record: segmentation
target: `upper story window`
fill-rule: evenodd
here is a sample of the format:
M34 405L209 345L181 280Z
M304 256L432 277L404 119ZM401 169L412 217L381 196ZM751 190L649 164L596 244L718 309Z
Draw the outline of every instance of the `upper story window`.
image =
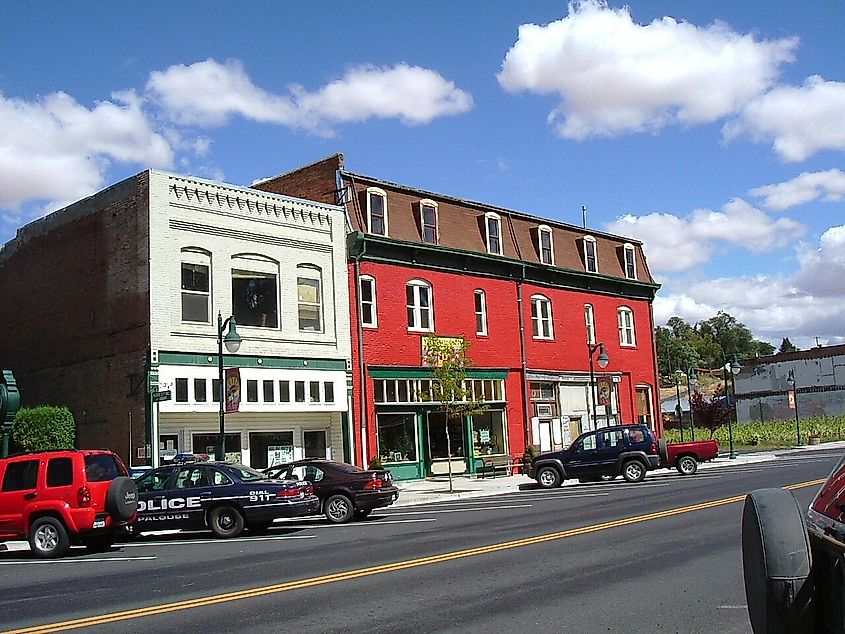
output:
M591 236L585 236L583 239L584 258L585 270L588 272L597 273L598 271L597 251L596 240Z
M554 265L553 242L551 228L545 225L541 225L538 229L538 249L540 257L540 263L548 265Z
M627 307L620 307L618 310L618 317L619 339L621 346L636 346L634 320L633 311Z
M501 225L501 220L499 215L492 212L485 213L485 220L486 244L488 253L493 254L502 255Z
M437 244L439 240L438 225L438 204L430 199L425 199L420 202L420 224L422 232L422 238L425 243L432 244Z
M210 253L205 250L186 248L181 250L181 321L210 323Z
M476 328L476 335L488 335L487 324L486 294L483 290L477 289L474 293L475 308Z
M551 303L549 299L541 295L536 295L531 297L531 313L533 336L536 339L553 339L552 316Z
M263 256L252 254L244 254L232 257L232 310L238 325L271 328L279 328L279 295L278 290L279 268L277 262Z
M585 304L584 308L587 339L587 344L595 344L596 342L594 314L593 306L589 304Z
M625 276L629 279L637 279L635 249L632 244L626 243L623 250L624 258Z
M322 292L321 271L318 267L308 265L299 265L297 269L297 287L298 309L299 330L306 332L323 332Z
M370 276L362 276L359 280L359 298L362 326L369 327L377 327L376 285L374 279Z
M377 188L367 188L367 215L369 232L373 234L387 236L388 232L387 197L385 190Z
M406 299L408 322L408 329L412 331L420 331L429 332L433 331L433 319L432 296L431 288L429 284L421 280L411 280L406 287Z

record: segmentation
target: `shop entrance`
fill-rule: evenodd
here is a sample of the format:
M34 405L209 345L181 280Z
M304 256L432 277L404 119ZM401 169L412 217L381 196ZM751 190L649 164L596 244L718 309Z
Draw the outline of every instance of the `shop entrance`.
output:
M444 412L427 412L426 434L428 442L428 460L427 471L432 475L446 475L449 471L449 452L447 446L447 419ZM449 444L451 448L451 471L453 475L465 473L468 469L467 457L468 447L465 424L463 418L448 420Z

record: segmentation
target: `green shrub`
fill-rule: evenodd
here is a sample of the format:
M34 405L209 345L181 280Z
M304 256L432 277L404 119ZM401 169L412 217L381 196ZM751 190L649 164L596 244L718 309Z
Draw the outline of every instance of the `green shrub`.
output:
M31 451L74 448L75 439L75 422L72 414L67 407L41 406L32 408L21 408L16 415L12 435L15 442L26 451Z
M380 458L378 455L374 455L369 462L368 469L384 469Z

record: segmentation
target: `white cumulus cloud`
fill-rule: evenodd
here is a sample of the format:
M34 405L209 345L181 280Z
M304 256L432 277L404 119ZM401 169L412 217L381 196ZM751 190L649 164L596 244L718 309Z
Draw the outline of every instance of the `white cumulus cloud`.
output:
M764 206L771 209L782 211L792 207L820 199L825 202L837 202L845 198L845 172L840 169L831 169L826 171L816 172L803 172L798 176L785 182L757 187L749 191L750 196L762 198Z
M344 76L311 93L300 85L292 85L286 94L275 94L255 85L239 61L220 62L210 59L189 65L174 65L164 70L151 73L147 85L148 93L176 123L204 126L222 125L235 115L255 121L305 129L322 134L330 134L333 124L364 121L371 118L395 118L409 125L427 123L439 117L467 112L473 105L471 96L433 70L401 64L390 67L363 66L350 69Z
M506 55L498 79L503 89L514 93L524 91L558 96L561 102L548 116L562 137L576 139L659 129L673 123L688 125L714 121L737 112L751 100L771 87L783 63L791 61L799 40L793 37L771 40L757 40L752 34L739 34L722 22L702 27L667 17L642 25L635 23L629 8L613 9L600 0L585 0L570 3L567 17L544 26L525 24L519 27L518 39Z
M750 102L737 120L726 124L723 131L728 140L744 133L756 141L771 140L775 151L784 161L793 162L802 161L821 151L828 150L845 151L845 82L827 81L819 76L812 76L801 86L779 86Z

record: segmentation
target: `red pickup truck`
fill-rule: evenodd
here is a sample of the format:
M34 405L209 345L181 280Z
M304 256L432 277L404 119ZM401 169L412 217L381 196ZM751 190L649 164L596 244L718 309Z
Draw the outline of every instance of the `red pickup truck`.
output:
M667 468L675 467L681 475L691 475L697 473L698 463L712 460L718 456L719 448L716 440L708 440L673 443L667 443L661 439L658 444L660 459L660 467Z

